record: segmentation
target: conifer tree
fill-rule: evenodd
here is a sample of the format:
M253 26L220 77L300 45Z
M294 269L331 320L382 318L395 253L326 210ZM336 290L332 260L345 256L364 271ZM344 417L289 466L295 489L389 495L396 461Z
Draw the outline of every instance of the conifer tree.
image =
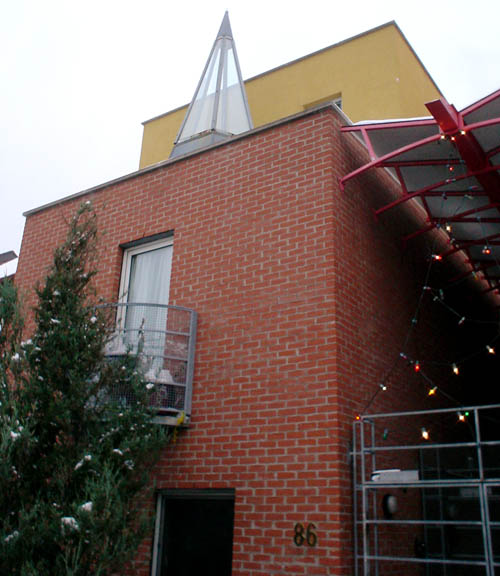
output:
M37 289L38 303L34 312L36 328L30 338L22 342L23 323L16 291L7 281L0 282L0 573L11 576L106 575L114 573L132 558L150 523L144 500L149 482L148 473L160 449L169 440L169 432L152 421L154 415L148 406L151 385L147 385L141 372L139 355L130 353L111 361L103 354L114 324L108 309L96 306L92 280L95 274L96 218L90 203L85 203L70 222L67 241L55 251L53 265L42 286Z

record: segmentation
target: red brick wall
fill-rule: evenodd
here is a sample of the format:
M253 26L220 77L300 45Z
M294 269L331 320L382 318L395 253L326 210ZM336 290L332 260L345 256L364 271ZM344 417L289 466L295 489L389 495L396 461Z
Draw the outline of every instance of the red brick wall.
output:
M98 213L100 229L98 291L107 300L117 300L122 254L119 244L174 229L173 267L170 294L171 303L194 308L199 314L191 425L164 454L156 469L157 488L236 488L233 575L292 575L352 574L351 518L352 506L349 453L352 419L365 405L399 349L415 306L415 273L411 258L403 260L397 229L374 220L371 210L395 184L386 176L352 182L345 193L340 193L337 179L358 164L364 152L352 137L339 135L340 119L328 108L198 155L133 177L89 194ZM81 197L34 214L27 219L16 281L25 293L28 306L33 303L31 288L50 263L52 250L65 236L66 222L81 201ZM390 382L400 386L401 393L379 396L375 407L389 410L418 403L423 394L397 370ZM315 523L319 542L316 547L295 547L293 540L294 523ZM149 574L150 541L143 544L140 575ZM404 215L398 226L405 228Z

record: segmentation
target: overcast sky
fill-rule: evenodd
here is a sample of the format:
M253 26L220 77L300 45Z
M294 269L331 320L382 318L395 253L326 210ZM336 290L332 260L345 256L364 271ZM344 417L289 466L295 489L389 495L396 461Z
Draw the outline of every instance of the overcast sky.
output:
M20 249L24 222L23 212L138 169L142 132L141 122L190 101L226 9L229 13L243 76L247 78L394 19L447 99L460 109L500 87L499 0L352 1L348 2L327 1L197 0L183 3L164 0L0 0L0 121L0 253ZM14 271L15 263L0 268L0 275Z

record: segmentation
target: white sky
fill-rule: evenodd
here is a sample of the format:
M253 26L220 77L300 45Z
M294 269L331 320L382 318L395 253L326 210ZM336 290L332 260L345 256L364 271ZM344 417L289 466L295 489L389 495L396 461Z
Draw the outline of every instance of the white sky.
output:
M25 211L138 169L142 132L141 122L190 101L226 8L229 14L244 79L394 19L447 99L460 109L500 87L500 43L499 38L500 4L499 0L396 0L352 0L340 3L333 0L285 1L193 0L182 3L163 0L3 0L0 4L0 253L13 249L19 254ZM0 275L14 271L15 263L0 268Z

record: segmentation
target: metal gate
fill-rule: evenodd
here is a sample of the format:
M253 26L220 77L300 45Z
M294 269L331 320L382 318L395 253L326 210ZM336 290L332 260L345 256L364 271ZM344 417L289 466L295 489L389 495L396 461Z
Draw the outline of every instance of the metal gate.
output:
M353 427L354 548L356 576L412 575L439 576L495 576L495 569L500 569L500 405L492 405L359 416Z

